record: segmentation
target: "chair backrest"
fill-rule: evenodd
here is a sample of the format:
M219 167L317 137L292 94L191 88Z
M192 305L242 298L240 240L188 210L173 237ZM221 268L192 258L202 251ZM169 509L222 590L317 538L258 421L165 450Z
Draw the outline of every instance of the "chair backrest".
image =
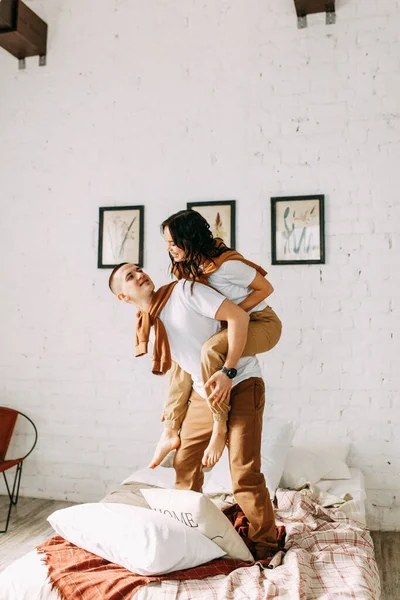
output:
M28 451L22 456L17 458L23 460L29 456L35 447L37 442L38 436L37 428L32 420L28 416L21 412L7 407L0 407L0 461L4 461L11 441L18 416L20 416L27 420L32 425L34 432L34 440Z
M5 458L12 436L19 412L10 408L0 407L0 459L2 462Z

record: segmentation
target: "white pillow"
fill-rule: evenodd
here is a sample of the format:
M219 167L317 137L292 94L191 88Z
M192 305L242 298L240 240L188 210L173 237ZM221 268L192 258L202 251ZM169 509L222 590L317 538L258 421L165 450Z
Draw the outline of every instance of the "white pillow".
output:
M75 545L138 574L147 576L168 573L178 570L194 567L224 555L224 551L219 546L197 531L187 527L172 519L149 509L114 503L96 503L78 505L56 511L47 518L56 533Z
M315 483L323 477L323 475L329 471L329 463L322 457L316 455L305 448L297 447L293 447L288 450L283 474L280 483L280 487L292 489L297 489L308 483Z
M308 442L301 445L316 454L324 457L324 459L328 461L330 468L328 472L323 475L322 479L349 479L352 477L346 462L350 449L350 442L337 442L325 441L323 442Z
M289 450L281 482L281 487L289 487L293 489L299 488L306 483L316 483L321 479L351 479L351 474L346 463L346 459L350 449L350 444L347 442L328 442L309 442L295 443L293 447Z
M296 422L277 419L269 419L264 428L262 443L262 462L261 469L265 477L267 486L272 500L275 498L275 492L278 487L284 469L287 453L291 445L297 426Z
M268 419L264 426L262 444L262 460L261 469L266 479L266 483L270 494L271 500L273 500L283 472L287 452L292 442L296 427L296 424L292 421L286 421L278 419ZM229 467L228 452L226 448L219 462L212 469L210 476L202 491L207 494L224 493L232 494L232 484Z
M306 446L294 446L288 450L285 466L280 484L284 488L297 489L301 487L306 483L316 483L321 479L351 479L351 474L348 467L342 457L346 457L349 450L349 444L344 444L338 445L313 443Z
M330 470L326 473L324 475L321 479L336 480L344 479L345 480L351 479L351 474L346 462L340 459L335 457L331 457L329 462Z
M230 558L253 562L253 558L246 545L229 520L211 500L202 494L194 491L184 490L142 489L142 493L151 508L175 519L192 528L197 528L197 530L220 546Z

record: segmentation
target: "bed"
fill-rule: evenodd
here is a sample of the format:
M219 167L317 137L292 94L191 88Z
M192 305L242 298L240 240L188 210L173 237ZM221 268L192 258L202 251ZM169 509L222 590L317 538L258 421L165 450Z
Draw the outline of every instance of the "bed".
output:
M378 571L374 556L372 541L365 524L365 492L363 474L357 469L350 469L351 478L344 480L321 480L316 483L304 485L300 490L278 489L276 493L276 523L286 526L286 550L276 568L263 570L256 565L237 569L227 576L219 575L200 580L167 580L141 587L134 595L135 600L158 600L162 598L182 600L211 598L220 600L265 599L279 598L284 600L354 598L358 600L380 600L380 588ZM34 550L13 563L0 574L0 600L61 600L58 592L51 589L46 566L38 552ZM154 481L160 482L160 475L151 474L147 477L148 470L138 472L123 482L120 488L105 498L106 502L120 502L123 488L132 484L154 486ZM214 492L212 497L215 502L230 502L227 493L218 494ZM173 469L164 469L166 476L162 483L170 485ZM131 600L134 596L130 595L125 600Z

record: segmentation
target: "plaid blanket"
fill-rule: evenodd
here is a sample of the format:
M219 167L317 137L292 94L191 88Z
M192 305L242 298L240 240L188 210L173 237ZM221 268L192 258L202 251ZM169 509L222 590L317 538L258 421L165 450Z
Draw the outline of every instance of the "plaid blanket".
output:
M280 566L275 569L261 571L254 566L248 566L235 570L227 576L218 576L198 581L162 581L163 598L173 600L201 600L205 598L216 600L242 600L246 599L269 600L276 598L283 600L335 600L342 598L361 600L379 600L381 596L378 570L375 560L372 540L365 526L351 520L337 509L327 509L318 505L310 490L295 491L277 490L278 508L276 514L277 522L286 526L286 553Z

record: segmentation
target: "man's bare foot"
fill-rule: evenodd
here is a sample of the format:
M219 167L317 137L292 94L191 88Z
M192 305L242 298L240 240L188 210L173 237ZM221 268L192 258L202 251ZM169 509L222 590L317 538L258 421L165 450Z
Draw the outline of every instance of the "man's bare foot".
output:
M221 457L226 444L227 434L227 426L226 421L214 421L213 429L211 438L209 443L203 455L202 464L207 467L211 467L215 465Z
M148 468L153 469L158 466L167 455L173 450L179 447L180 443L180 439L178 435L178 429L165 428L165 429L158 443L151 462L148 466Z

